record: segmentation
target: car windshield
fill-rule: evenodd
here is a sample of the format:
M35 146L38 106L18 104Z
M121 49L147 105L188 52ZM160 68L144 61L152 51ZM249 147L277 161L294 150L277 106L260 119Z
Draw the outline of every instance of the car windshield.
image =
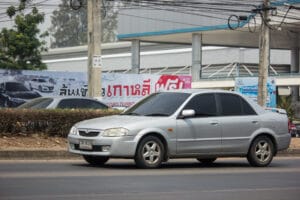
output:
M173 114L182 104L182 103L191 95L187 93L171 92L166 92L164 93L155 93L145 98L123 113L122 115L153 116L169 116Z
M11 92L24 91L28 91L30 90L23 85L23 84L15 82L10 82L6 83L6 90Z
M25 108L42 109L47 108L47 106L54 100L51 98L38 98L34 99L19 106L18 108Z

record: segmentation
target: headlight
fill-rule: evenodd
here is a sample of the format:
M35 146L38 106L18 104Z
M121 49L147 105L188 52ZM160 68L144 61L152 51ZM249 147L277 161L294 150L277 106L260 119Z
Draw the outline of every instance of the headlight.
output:
M70 130L69 134L72 135L77 135L78 134L78 130L74 125Z
M110 128L112 129L107 129L102 132L102 136L105 137L119 137L128 135L129 131L127 129L123 128Z

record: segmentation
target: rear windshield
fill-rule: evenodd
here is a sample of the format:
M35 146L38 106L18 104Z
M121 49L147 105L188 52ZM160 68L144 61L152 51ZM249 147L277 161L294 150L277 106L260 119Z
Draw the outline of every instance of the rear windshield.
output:
M25 108L42 109L47 108L47 106L53 102L53 99L51 98L37 98L35 99L23 104L17 108Z

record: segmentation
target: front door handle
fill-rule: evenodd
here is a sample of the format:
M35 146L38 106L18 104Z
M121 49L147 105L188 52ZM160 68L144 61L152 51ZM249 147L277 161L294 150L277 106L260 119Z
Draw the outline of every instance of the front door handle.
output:
M210 124L215 126L216 125L220 124L216 121L211 121Z

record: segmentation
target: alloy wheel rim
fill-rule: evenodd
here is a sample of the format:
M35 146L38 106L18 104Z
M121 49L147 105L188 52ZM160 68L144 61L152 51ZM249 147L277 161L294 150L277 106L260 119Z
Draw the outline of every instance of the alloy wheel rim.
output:
M159 145L155 142L153 141L149 141L144 145L142 153L144 159L146 163L151 164L156 164L160 159L161 153L161 149Z
M259 141L255 148L255 154L257 158L260 162L264 162L268 161L271 156L271 148L268 142L264 140L263 141Z

